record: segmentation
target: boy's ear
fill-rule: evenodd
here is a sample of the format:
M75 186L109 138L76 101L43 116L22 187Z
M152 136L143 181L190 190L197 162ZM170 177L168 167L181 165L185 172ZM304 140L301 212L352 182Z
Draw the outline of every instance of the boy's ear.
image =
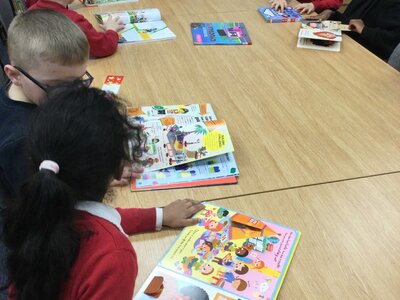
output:
M21 86L21 74L16 68L11 65L8 64L4 66L4 71L6 75L14 85L19 86Z

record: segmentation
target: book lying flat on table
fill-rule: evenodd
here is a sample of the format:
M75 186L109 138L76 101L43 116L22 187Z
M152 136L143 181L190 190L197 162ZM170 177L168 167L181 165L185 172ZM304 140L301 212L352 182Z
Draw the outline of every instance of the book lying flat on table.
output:
M200 299L226 300L247 299L276 299L300 238L301 233L297 230L239 213L235 211L211 204L205 202L205 209L197 213L194 217L201 219L199 224L184 228L167 252L152 272L134 298L140 300Z
M143 42L172 39L176 38L176 36L161 19L161 15L159 10L154 8L149 9L122 11L107 12L95 13L95 17L100 24L104 24L110 15L113 17L119 17L121 21L125 24L125 29L119 32L119 43Z
M132 191L200 186L237 183L237 177L239 173L233 154L231 152L209 158L198 157L196 161L159 170L151 171L147 170L137 179L133 179L131 187ZM192 124L196 125L200 122L217 120L214 112L210 104L200 104L155 106L132 107L128 109L129 120L131 123L138 124L145 128L150 127L153 121L163 122L167 121L183 127ZM169 147L158 138L152 138L148 137L144 148L145 156L149 154L152 160L158 159L157 154L166 150L160 149ZM192 146L190 144L183 142L185 147ZM183 152L190 153L186 148ZM167 154L165 158L168 159Z
M297 22L302 20L302 16L295 9L291 7L286 7L282 12L280 11L275 10L271 7L262 7L258 9L258 10L267 22L272 23L294 22Z
M300 31L299 31L297 47L302 48L318 50L331 51L340 52L340 44L342 40L342 30L348 30L348 25L344 25L339 22L335 21L328 21L330 20L321 22L315 21L304 21L301 25Z
M136 2L139 0L78 0L81 2L86 6L94 6L105 5L114 4L125 3Z
M222 22L214 22L210 23L191 23L191 29L193 41L194 45L251 45L252 43L250 39L249 35L244 24L243 23L233 22L224 23Z

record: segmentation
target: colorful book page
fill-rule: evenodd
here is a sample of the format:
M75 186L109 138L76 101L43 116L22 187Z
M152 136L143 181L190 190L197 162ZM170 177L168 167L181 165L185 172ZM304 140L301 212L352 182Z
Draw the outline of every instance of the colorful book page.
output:
M291 7L286 7L282 12L280 11L275 10L271 7L262 7L258 9L258 10L267 22L272 23L294 22L297 22L302 20L302 16L295 9Z
M213 110L211 105L207 103L199 103L201 104L169 105L146 106L138 107L128 107L128 115L133 117L137 116L142 117L162 117L166 115L189 115L193 116L206 115L211 115L216 120L215 114Z
M164 269L180 274L179 278L183 278L192 285L200 287L208 293L214 293L217 288L220 293L236 299L276 299L281 286L299 240L301 233L296 230L264 220L245 215L229 209L211 204L205 202L205 209L193 216L201 220L199 224L185 228L178 237L157 266L157 270ZM141 298L141 293L147 282L137 295Z
M192 36L194 44L199 45L251 45L252 43L246 28L243 23L233 22L226 23L220 22L213 22L211 23L191 23L191 28Z
M145 171L162 169L216 156L234 151L228 129L224 120L213 120L184 125L175 122L174 116L166 116L160 119L151 119L145 121L143 131L147 137L147 141L153 143L154 147L144 149L143 155L141 159L146 162Z
M118 33L119 35L119 43L145 42L161 40L165 40L172 39L176 38L176 36L168 27L163 21L155 21L151 22L138 23L130 24L126 24L124 29Z

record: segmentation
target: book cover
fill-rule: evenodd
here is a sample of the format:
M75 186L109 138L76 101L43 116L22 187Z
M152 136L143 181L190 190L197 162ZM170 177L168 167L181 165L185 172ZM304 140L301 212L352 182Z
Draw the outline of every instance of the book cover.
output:
M174 39L176 38L176 36L161 19L161 15L158 9L154 8L150 9L108 12L95 13L96 20L101 24L107 21L107 20L110 15L114 17L118 16L125 25L125 28L119 32L119 43L133 43L155 41Z
M276 299L301 235L300 231L257 218L245 215L229 209L211 204L205 203L205 209L193 216L201 220L199 224L184 228L170 248L136 295L136 299L154 299L154 291L157 290L158 299L175 299L170 297L171 293L176 293L184 296L191 291L203 296L195 299ZM174 282L170 277L175 278ZM160 288L161 284L165 288ZM171 285L171 290L167 287Z
M191 23L191 29L193 41L194 45L251 45L252 43L244 23L232 22L225 23L221 22L213 22L211 23Z
M342 37L341 24L337 22L329 21L325 21L323 22L308 22L302 24L299 32L298 39L297 47L302 48L318 50L340 52L340 42L342 41Z
M297 22L302 20L302 16L295 9L291 7L286 7L282 12L280 11L275 10L271 7L262 7L258 9L258 10L267 22L272 23L294 22Z

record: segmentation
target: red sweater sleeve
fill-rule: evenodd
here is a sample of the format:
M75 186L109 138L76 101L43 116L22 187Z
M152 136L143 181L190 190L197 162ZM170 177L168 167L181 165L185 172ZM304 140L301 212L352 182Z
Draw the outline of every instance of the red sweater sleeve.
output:
M79 283L79 291L78 300L101 300L108 299L131 300L133 296L135 281L138 270L135 256L130 252L126 250L117 250L103 256L97 261L96 266L90 274L84 281Z
M147 231L156 231L156 208L148 208L144 209L132 208L125 209L117 208L117 210L121 216L121 225L126 234L130 235Z
M96 57L103 57L108 56L113 54L117 51L119 35L115 31L109 30L105 32L98 32L92 25L88 20L81 15L73 11L73 15L71 12L69 17L80 27L85 34L88 40L90 47L90 55Z
M320 12L326 9L331 9L335 10L339 8L343 4L343 0L313 0L312 3L314 4L315 10L316 12Z
M47 0L33 0L38 2L34 6L32 0L30 9L37 9L46 8L54 10L66 16L79 26L86 36L90 46L90 55L94 57L103 57L108 56L113 54L117 51L119 35L115 31L109 30L105 32L98 32L86 18L82 15L73 10L70 10L59 3Z

